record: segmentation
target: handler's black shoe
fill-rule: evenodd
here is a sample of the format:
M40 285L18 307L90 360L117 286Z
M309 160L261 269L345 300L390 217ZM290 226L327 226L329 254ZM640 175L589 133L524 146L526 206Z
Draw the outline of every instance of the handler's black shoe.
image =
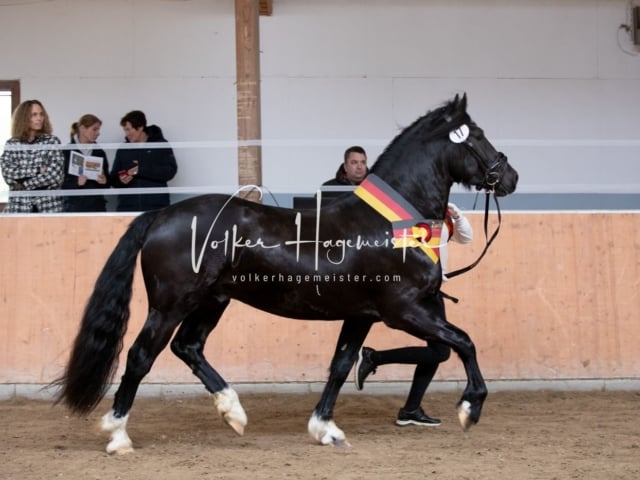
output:
M373 349L366 347L362 347L358 354L358 359L355 366L355 383L357 390L362 390L366 378L371 374L376 374L376 364L371 360L371 355L374 351Z
M441 425L441 421L439 419L428 417L420 407L413 411L407 411L403 409L400 409L395 423L399 426L415 425L424 426L437 426Z

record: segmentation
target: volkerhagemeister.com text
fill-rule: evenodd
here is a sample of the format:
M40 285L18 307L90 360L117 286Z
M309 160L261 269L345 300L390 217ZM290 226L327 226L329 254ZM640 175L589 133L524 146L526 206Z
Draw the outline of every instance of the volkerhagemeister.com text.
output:
M231 278L234 283L290 283L294 284L311 283L361 283L370 282L381 283L386 282L395 283L401 281L401 275L395 274L379 274L375 275L346 273L340 274L273 274L248 273L246 274L232 274Z

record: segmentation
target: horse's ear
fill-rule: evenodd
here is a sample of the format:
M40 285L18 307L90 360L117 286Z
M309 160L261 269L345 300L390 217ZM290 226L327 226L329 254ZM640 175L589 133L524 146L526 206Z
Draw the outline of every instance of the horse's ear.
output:
M459 103L459 106L458 106L460 110L466 112L467 106L467 95L465 91Z

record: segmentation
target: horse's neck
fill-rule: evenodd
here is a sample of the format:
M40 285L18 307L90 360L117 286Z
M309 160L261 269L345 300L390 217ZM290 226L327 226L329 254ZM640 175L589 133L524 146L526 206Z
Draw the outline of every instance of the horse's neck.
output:
M446 209L452 182L445 168L439 167L436 161L424 163L417 168L402 171L398 168L393 169L391 164L383 165L371 171L382 179L426 218L442 218ZM410 163L401 161L397 164Z

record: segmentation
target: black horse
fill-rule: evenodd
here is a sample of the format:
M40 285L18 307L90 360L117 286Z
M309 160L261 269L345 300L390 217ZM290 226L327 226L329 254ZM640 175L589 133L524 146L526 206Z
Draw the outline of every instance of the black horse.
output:
M448 344L462 359L468 380L457 410L464 429L478 421L487 391L476 359L475 348L467 333L447 322L440 289L441 270L438 258L439 234L453 182L505 196L515 190L518 176L503 154L499 154L466 112L466 96L457 97L415 121L394 139L371 168L371 173L355 193L347 193L321 209L301 211L272 207L225 195L204 195L181 202L164 209L142 214L133 221L104 266L87 305L64 375L57 382L61 387L58 398L77 414L91 412L103 397L114 374L128 320L132 281L139 250L149 309L147 320L128 353L126 368L114 400L113 409L103 417L103 428L112 434L106 451L123 453L133 449L125 427L138 386L156 358L171 340L172 352L185 362L213 396L218 413L240 435L248 421L236 393L202 355L205 343L232 298L273 314L305 320L344 320L325 387L308 423L309 434L321 444L346 444L345 433L332 421L333 409L340 390L374 321L423 339Z

